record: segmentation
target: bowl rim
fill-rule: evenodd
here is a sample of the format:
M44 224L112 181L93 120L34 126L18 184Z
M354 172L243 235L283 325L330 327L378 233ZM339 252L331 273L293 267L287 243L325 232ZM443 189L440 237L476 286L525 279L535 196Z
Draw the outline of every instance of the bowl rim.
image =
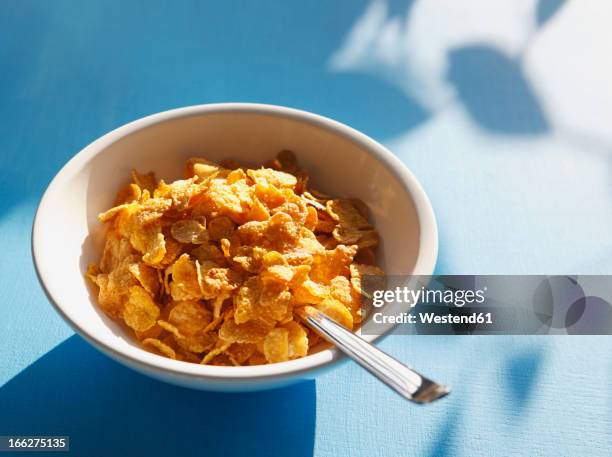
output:
M205 114L234 113L263 114L288 118L316 126L354 142L384 166L389 172L395 176L413 200L419 222L419 252L414 268L414 274L431 275L434 270L438 253L438 234L436 218L429 199L418 180L406 166L384 146L363 133L336 120L298 109L275 105L252 103L216 103L189 106L167 110L140 118L118 127L95 140L76 153L57 173L51 181L40 200L32 225L31 248L33 262L38 280L46 296L56 310L71 327L94 346L128 365L135 365L146 371L154 370L178 377L233 382L294 377L325 367L342 360L345 356L335 348L330 348L302 358L276 364L232 367L202 365L169 359L132 346L126 350L117 348L81 327L48 288L45 279L45 261L38 256L39 248L44 241L44 233L39 222L45 206L52 200L57 190L85 164L111 144L133 133L171 120ZM372 342L389 334L396 325L391 325L382 335L366 335L365 339Z

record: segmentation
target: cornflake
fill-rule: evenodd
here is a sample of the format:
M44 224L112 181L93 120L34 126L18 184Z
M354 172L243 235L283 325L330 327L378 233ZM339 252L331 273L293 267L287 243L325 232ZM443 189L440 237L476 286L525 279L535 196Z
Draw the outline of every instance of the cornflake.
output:
M98 216L108 227L100 262L89 266L85 276L96 286L99 306L110 317L125 324L145 349L164 357L193 363L234 366L282 362L306 356L322 340L299 322L296 311L307 305L315 307L349 329L361 323L362 276L385 274L375 264L375 250L379 242L378 234L368 220L368 209L361 200L334 198L308 187L308 175L290 151L283 151L259 168L247 168L231 159L218 164L203 158L193 158L187 161L184 179L170 182L157 179L154 173L132 172L131 182L119 190L113 207Z

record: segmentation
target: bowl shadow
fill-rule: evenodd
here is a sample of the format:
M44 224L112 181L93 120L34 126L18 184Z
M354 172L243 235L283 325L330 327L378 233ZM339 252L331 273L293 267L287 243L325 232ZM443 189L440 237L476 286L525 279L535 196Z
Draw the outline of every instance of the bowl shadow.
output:
M159 456L171 455L192 456L200 455L253 456L312 456L314 444L316 398L314 381L305 381L289 387L270 391L231 394L191 390L167 384L148 378L118 364L97 351L75 334L53 349L0 388L0 429L3 435L61 435L70 437L70 451L73 455L108 456L130 451L136 455Z

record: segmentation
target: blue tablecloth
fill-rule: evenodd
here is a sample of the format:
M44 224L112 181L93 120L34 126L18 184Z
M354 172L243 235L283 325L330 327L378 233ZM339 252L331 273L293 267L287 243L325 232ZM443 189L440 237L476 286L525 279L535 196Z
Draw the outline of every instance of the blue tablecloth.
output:
M454 388L451 396L429 407L418 407L402 400L350 362L319 379L277 391L233 395L191 391L152 381L109 360L72 333L50 306L37 283L30 258L30 228L36 205L50 179L75 152L102 134L132 119L174 107L211 102L242 101L278 104L305 109L340 120L382 141L413 170L431 197L441 230L438 273L607 274L612 273L612 197L610 181L612 150L611 37L609 2L447 0L297 2L277 1L135 1L23 1L2 3L0 26L0 208L0 435L70 435L72 455L172 455L351 456L424 455L439 456L574 455L607 456L612 455L612 339L605 337L482 337L390 336L380 347Z

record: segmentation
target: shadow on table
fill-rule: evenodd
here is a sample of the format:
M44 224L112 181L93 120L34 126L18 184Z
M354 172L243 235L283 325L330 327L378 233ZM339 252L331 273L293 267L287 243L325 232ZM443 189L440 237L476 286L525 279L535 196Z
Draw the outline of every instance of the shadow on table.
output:
M2 435L67 435L71 437L70 448L73 455L103 456L118 455L123 451L136 455L169 455L192 456L198 455L251 456L311 456L313 452L315 419L315 383L310 381L278 390L252 393L228 394L197 391L176 387L156 381L136 373L107 358L75 335L59 345L0 388L0 430Z
M543 346L534 346L531 348L512 355L507 362L503 372L507 387L506 392L511 395L506 395L516 410L523 410L528 406L534 389L537 385L543 362L545 359L545 352Z
M536 94L525 77L521 63L491 46L485 45L473 45L460 47L449 52L449 80L453 83L463 105L474 120L482 127L493 133L521 135L533 135L548 132L549 126Z

